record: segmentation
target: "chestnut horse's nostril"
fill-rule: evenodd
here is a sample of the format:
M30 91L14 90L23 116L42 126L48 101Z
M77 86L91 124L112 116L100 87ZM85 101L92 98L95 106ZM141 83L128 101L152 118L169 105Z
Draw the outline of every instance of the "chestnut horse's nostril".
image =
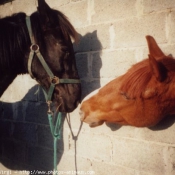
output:
M79 111L80 119L82 122L83 122L85 118L84 112L81 110Z

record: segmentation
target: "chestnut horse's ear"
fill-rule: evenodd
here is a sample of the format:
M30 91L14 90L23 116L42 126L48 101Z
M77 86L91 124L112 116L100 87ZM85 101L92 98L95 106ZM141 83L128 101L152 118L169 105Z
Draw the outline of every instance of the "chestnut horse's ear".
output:
M166 56L165 55L159 47L156 42L154 38L153 37L148 35L149 36L146 36L148 46L149 50L149 54L153 56L154 58L158 60L158 59L164 57L162 56Z
M153 75L156 77L157 81L161 82L165 80L167 76L167 71L165 66L156 60L153 56L149 54L148 57L149 55L149 61L151 70Z

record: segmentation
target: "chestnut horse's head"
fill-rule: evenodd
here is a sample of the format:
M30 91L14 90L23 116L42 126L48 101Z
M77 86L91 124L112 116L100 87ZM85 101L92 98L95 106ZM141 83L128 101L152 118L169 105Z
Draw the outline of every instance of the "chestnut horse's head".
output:
M153 37L149 36L146 37L148 44L149 51L148 58L136 64L129 69L128 72L112 81L105 86L98 90L94 93L86 97L82 102L80 110L81 120L87 123L92 127L100 125L105 122L116 123L123 125L131 125L140 127L151 126L156 124L164 117L169 114L175 114L175 60L171 56L167 56L161 51Z
M46 93L50 93L51 84L51 83L55 84L55 88L51 90L53 91L53 95L50 100L52 100L57 103L57 106L60 106L58 111L65 112L70 112L74 110L77 106L80 101L81 92L78 73L77 71L73 46L71 40L71 36L75 41L77 38L77 34L74 28L64 15L60 12L52 9L48 6L44 0L38 0L38 11L34 13L30 16L31 24L31 28L34 38L34 43L32 47L31 47L36 54L34 56L28 64L29 73L39 82L44 89L45 89ZM38 48L40 52L39 55L42 55L44 61L47 65L45 68L37 53ZM29 24L28 26L29 34L30 34ZM32 41L32 36L30 36L30 37Z

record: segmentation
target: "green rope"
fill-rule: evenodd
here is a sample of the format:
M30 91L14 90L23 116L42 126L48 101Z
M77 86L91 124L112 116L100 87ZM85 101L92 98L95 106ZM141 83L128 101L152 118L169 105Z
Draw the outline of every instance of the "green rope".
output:
M48 113L48 118L50 127L51 133L54 139L54 146L53 144L54 150L54 174L58 174L57 167L57 140L61 138L61 128L62 130L61 125L62 114L63 113L59 112L57 118L55 126L54 126L52 118L52 114L50 113Z
M57 169L57 138L54 137L54 174L58 174Z

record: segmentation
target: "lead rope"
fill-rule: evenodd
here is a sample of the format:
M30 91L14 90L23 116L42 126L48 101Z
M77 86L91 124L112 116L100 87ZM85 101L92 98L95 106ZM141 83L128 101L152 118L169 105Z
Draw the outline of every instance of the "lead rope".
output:
M56 120L56 124L54 126L53 121L53 114L50 109L50 103L48 104L49 108L48 113L48 117L51 133L52 135L54 140L53 144L54 154L54 173L52 173L57 175L58 174L57 167L57 142L60 138L61 140L62 123L61 125L62 121L61 123L62 119L62 113L60 112L58 112L58 115Z
M61 119L62 115L59 111L57 119L55 127L53 124L52 117L52 115L50 114L48 114L48 117L50 128L54 141L53 147L54 151L54 174L58 174L57 169L57 139L58 141L61 137L61 128L62 130L61 125Z
M80 124L80 126L77 134L75 135L74 135L71 125L70 114L68 114L67 113L66 118L71 134L72 138L74 141L75 155L75 171L76 171L75 175L79 175L76 173L78 173L77 164L77 143L78 137L80 133L83 123L82 121Z

